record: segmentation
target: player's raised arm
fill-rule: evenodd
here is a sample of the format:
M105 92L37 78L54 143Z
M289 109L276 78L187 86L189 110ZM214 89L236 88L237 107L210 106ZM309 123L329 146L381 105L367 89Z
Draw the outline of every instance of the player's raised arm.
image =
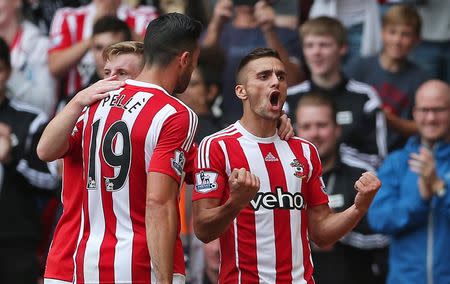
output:
M354 204L345 211L338 213L333 213L327 204L323 205L315 206L308 208L309 227L309 232L312 240L320 247L325 247L333 244L354 228L366 213L373 199L381 186L381 183L374 173L370 172L365 172L355 183L355 188L358 192L355 198Z
M39 141L37 148L37 153L40 159L47 161L52 161L62 157L66 153L69 148L71 135L84 108L99 100L100 100L107 96L109 91L116 89L123 85L124 83L116 80L116 76L115 76L101 80L89 87L77 93L73 99L65 106L63 110L54 117L49 123L45 129Z

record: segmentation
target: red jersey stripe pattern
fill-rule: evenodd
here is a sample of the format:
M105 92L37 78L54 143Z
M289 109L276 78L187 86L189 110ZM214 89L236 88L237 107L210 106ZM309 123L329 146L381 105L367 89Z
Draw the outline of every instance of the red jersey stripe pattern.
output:
M228 181L229 175L234 168L245 168L259 177L261 182L259 192L246 208L242 210L220 239L221 247L221 264L219 276L219 283L314 283L312 276L312 267L307 230L308 225L306 208L328 203L328 196L324 193L321 178L321 166L317 151L311 143L297 137L284 142L276 135L266 138L256 137L249 132L237 121L235 124L204 139L200 144L195 163L195 190L193 194L193 201L205 198L219 198L222 204L228 199L230 192Z
M127 80L124 88L111 92L108 97L90 107L85 113L82 137L84 174L85 180L84 216L86 220L83 235L77 253L76 261L77 269L77 283L151 283L151 268L146 239L145 218L146 181L148 172L160 172L170 176L180 183L183 175L185 160L190 149L197 124L197 117L190 109L158 86L142 82ZM174 274L184 274L184 261L181 243L178 237L175 247Z

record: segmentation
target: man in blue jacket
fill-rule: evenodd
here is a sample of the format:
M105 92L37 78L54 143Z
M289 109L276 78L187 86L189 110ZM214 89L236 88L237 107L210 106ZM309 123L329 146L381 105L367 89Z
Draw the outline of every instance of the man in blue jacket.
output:
M387 283L421 283L450 283L450 147L450 86L442 81L430 80L421 85L416 94L413 116L418 128L419 135L409 139L404 148L389 155L380 169L378 174L383 185L369 210L368 217L369 222L373 229L391 236L391 243L389 261L390 265Z

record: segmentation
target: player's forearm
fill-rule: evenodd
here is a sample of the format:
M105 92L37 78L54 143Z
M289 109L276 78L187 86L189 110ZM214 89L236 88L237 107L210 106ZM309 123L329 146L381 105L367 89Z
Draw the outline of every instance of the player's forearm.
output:
M325 218L316 224L317 225L313 240L319 247L326 247L332 245L349 232L356 226L363 217L367 210L358 209L354 204L346 210L342 212L336 213L331 213Z
M171 201L165 203L151 202L147 201L146 216L145 215L147 243L154 271L156 275L158 283L172 283L173 275L173 263L174 249L176 240L178 221L178 217L176 208L177 204L175 201L171 202Z
M82 59L82 57L86 54L90 47L90 40L84 40L72 46L65 49L59 50L54 51L49 54L48 59L49 69L52 75L56 77L61 77L63 76Z
M211 208L201 208L203 209L198 208L194 202L193 208L194 222L194 231L196 235L202 242L207 243L218 238L226 231L229 226L239 213L240 209L235 207L229 202L217 207Z
M53 161L63 156L69 148L69 138L84 107L79 105L75 101L71 101L62 111L51 120L45 129L39 141L36 151L40 159L44 161Z

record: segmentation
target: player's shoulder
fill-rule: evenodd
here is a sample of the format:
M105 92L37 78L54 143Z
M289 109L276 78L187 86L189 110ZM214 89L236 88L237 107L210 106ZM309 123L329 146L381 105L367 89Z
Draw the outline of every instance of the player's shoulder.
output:
M297 136L293 136L287 141L289 144L300 145L304 145L310 147L315 147L313 143L308 140L305 139Z
M235 125L233 124L204 138L202 140L200 143L199 148L209 148L217 146L221 141L225 142L228 140L233 140L237 138L241 135Z
M287 141L291 146L291 147L299 149L304 156L306 157L319 156L317 148L313 143L306 139L295 136L293 136Z

